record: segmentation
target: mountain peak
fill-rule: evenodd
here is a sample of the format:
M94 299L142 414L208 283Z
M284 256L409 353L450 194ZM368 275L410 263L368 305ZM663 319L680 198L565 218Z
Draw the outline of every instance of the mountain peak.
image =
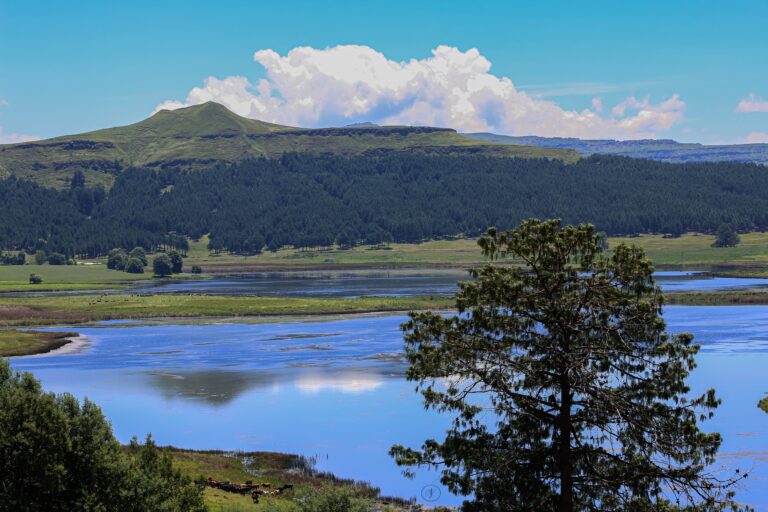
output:
M240 116L220 103L209 101L204 103L172 110L162 110L145 120L125 128L131 127L150 133L154 136L195 137L203 137L212 135L227 136L270 133L270 132L290 130L291 127L277 125Z

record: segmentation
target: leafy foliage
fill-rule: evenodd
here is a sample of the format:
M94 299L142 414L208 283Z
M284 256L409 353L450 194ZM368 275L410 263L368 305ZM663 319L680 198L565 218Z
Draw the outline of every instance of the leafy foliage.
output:
M167 253L171 261L172 267L172 273L181 273L183 268L183 256L177 251L173 250Z
M129 257L126 262L125 267L125 272L135 274L140 274L144 273L144 264L139 258L133 257Z
M348 489L332 487L322 489L304 500L299 507L299 512L374 512L373 503L369 500L358 497Z
M0 488L0 510L15 511L33 510L64 511L76 510L89 511L203 511L202 490L172 468L170 456L157 448L150 437L143 446L134 439L125 451L113 436L109 424L98 407L86 399L82 404L69 394L56 395L44 392L31 374L13 372L7 362L0 360L0 472L3 476Z
M155 256L153 260L153 271L155 275L162 277L170 275L173 273L173 264L171 258L166 254L160 254Z
M24 265L26 261L26 257L25 253L20 251L16 253L6 252L0 252L0 264L5 265Z
M740 242L740 237L730 224L721 224L718 228L716 234L716 239L712 246L713 247L736 247Z
M455 302L459 315L448 317L432 313L413 313L404 327L410 380L417 381L427 406L456 416L444 441L427 440L420 451L398 446L391 451L400 465L443 465L442 482L455 492L475 497L464 505L464 511L558 510L563 511L613 510L634 511L669 510L721 510L733 506L731 487L743 476L715 474L710 469L721 441L719 434L701 432L696 419L710 417L719 403L713 390L691 398L686 381L699 348L688 334L670 336L661 317L662 296L652 277L653 267L639 248L619 245L610 256L604 254L593 225L561 226L560 221L527 220L510 232L491 230L479 241L484 253L492 258L509 255L525 263L520 267L489 265L473 272L474 280L462 283Z
M63 265L67 264L67 260L66 256L60 253L55 252L48 255L48 265Z
M143 266L145 266L149 263L146 254L146 252L143 247L137 246L132 249L128 254L129 258L135 258L140 260Z
M116 248L110 251L108 255L107 264L107 268L113 270L124 270L127 262L128 256L124 249Z

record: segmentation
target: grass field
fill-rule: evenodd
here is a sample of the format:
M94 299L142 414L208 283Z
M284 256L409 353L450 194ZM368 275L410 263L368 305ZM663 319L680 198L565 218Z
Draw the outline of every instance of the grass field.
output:
M368 246L361 246L349 249L327 249L307 250L287 249L250 256L240 256L223 253L218 255L212 254L207 248L208 238L204 237L198 241L191 242L189 257L185 260L186 265L200 265L206 271L221 271L242 269L266 270L330 269L345 268L442 268L478 266L487 261L482 255L475 239L465 239L430 241L418 244L388 244L383 248ZM714 235L687 234L677 238L665 238L660 235L644 235L636 237L609 238L609 248L621 243L632 244L643 248L655 265L665 267L722 267L722 272L737 272L768 276L768 233L755 233L742 234L740 246L732 248L713 248Z
M235 269L274 270L330 269L341 268L446 268L475 266L486 261L480 252L475 239L442 240L425 242L420 244L389 244L383 248L368 246L361 246L348 249L332 249L328 248L309 250L284 249L252 256L243 256L224 253L214 254L207 249L208 238L204 237L197 241L191 241L188 256L185 260L185 266L200 265L205 272Z
M69 338L77 336L77 333L71 332L44 332L9 330L0 330L0 357L6 357L19 356L43 353L59 348L65 345L69 342Z
M4 265L0 266L0 292L27 292L92 290L113 289L125 288L135 283L154 279L151 268L147 268L145 274L132 274L120 271L106 269L106 260L90 261L95 264L85 265ZM42 284L29 285L29 275L33 273L39 275L43 280ZM186 274L174 274L174 279L204 278L205 276Z
M451 308L453 300L447 297L363 297L354 299L258 297L248 296L144 295L88 295L69 297L58 296L48 297L16 297L0 298L0 325L8 326L21 325L39 325L57 323L71 323L115 319L134 319L168 317L246 317L280 315L302 315L339 314Z
M0 266L0 292L69 290L118 288L143 280L152 279L152 273L138 274L131 274L107 269L104 264L90 265L49 265L6 265ZM29 276L33 273L43 277L43 283L34 285L29 284Z
M741 242L738 246L731 248L716 248L710 247L716 238L712 235L692 234L686 234L677 238L665 238L660 235L646 235L629 238L609 238L609 248L620 243L634 244L644 249L647 255L655 265L680 266L724 266L747 267L768 266L768 233L760 232L741 234Z
M429 241L418 244L404 244L394 243L383 246L361 246L348 249L329 248L308 250L286 249L249 256L224 253L214 254L207 249L208 237L203 237L199 240L190 242L190 249L184 265L187 272L193 264L201 266L205 272L308 270L371 269L413 268L418 269L464 268L481 265L488 260L482 256L475 238ZM659 267L715 268L718 273L756 276L768 276L768 233L754 233L741 234L742 244L733 248L711 248L714 237L710 235L687 234L677 238L665 238L660 235L644 235L637 237L609 238L609 248L621 243L634 244L644 249L649 258ZM133 274L107 270L104 259L90 260L97 265L57 266L44 265L0 266L0 291L33 291L113 288L127 285L138 280L152 279L151 273ZM29 273L37 273L43 277L42 285L28 285ZM188 274L180 274L173 278L195 277Z
M259 484L269 483L272 488L286 484L294 484L294 489L281 496L262 497L258 505L254 505L250 496L239 495L208 487L204 496L206 504L212 512L223 512L258 511L280 512L297 510L294 500L299 499L311 493L324 490L333 486L349 488L359 495L368 498L375 498L379 494L375 488L347 480L340 480L329 474L316 472L306 460L294 455L266 452L257 452L230 454L219 452L203 452L168 448L173 458L174 466L185 474L194 479L211 477L216 480L237 483L244 483L249 480ZM379 503L379 512L399 512L405 510L395 506L383 506Z

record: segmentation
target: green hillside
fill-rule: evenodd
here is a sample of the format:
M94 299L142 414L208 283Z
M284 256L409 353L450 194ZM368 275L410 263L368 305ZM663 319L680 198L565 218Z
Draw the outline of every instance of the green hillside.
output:
M218 103L208 103L172 111L164 110L141 122L126 126L39 141L0 146L0 179L14 173L18 177L30 178L48 186L63 187L78 168L85 173L88 184L102 183L109 186L117 174L129 166L184 169L205 167L217 163L231 163L258 156L275 157L287 152L351 155L412 151L447 154L482 154L494 156L531 158L536 157L556 158L571 162L578 158L576 151L525 146L512 146L473 140L449 129L424 127L388 126L355 126L339 128L307 129L275 125L239 116Z

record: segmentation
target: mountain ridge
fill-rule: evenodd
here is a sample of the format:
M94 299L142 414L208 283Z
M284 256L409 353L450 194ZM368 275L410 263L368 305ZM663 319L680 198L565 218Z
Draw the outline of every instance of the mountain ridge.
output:
M571 149L583 156L597 154L624 156L635 158L643 158L672 163L701 162L717 162L734 161L744 163L768 164L768 144L707 145L698 143L684 143L669 139L616 140L610 139L587 139L556 137L524 136L509 136L483 132L477 133L465 133L464 135L475 140L500 144L534 146L549 149Z
M374 155L392 152L412 152L446 154L479 154L502 157L551 158L571 162L579 159L576 152L568 150L506 145L474 140L448 128L408 126L352 126L332 128L305 128L279 125L242 117L214 101L175 110L162 110L146 119L129 125L36 141L0 146L0 179L11 174L57 188L66 187L75 171L84 172L88 184L102 184L109 187L117 174L129 167L196 169L219 164L230 164L258 157L274 158L289 152L309 153L321 155Z

